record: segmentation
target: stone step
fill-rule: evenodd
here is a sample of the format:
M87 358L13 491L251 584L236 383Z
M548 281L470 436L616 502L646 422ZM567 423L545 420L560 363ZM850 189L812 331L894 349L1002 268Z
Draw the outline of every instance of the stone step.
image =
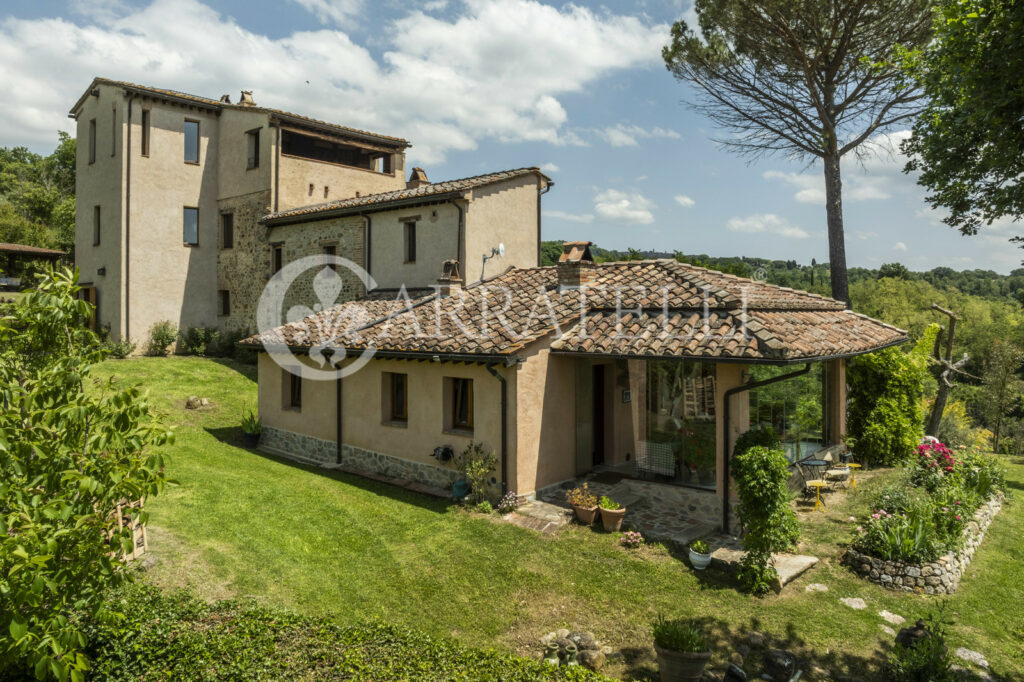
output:
M783 586L787 584L819 562L817 557L805 555L779 554L773 554L777 575L775 590L781 590ZM725 547L718 547L712 553L712 564L719 568L723 568L727 570L736 570L746 553L744 551Z

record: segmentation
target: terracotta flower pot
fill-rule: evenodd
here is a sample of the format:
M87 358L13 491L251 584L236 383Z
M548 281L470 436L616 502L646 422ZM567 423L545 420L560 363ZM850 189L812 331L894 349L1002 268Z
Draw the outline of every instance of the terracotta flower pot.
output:
M596 517L598 508L597 506L591 507L574 506L572 507L574 508L577 520L582 524L587 525L592 525Z
M614 510L600 508L602 522L605 530L609 532L617 532L620 530L624 516L626 512L626 508L622 508Z
M658 659L661 682L681 682L701 679L705 667L711 656L710 651L696 653L692 652L681 652L664 649L655 644Z

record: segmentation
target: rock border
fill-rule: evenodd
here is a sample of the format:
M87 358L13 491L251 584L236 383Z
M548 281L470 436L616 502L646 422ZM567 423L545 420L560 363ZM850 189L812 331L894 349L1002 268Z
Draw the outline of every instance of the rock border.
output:
M920 564L885 560L858 552L852 548L848 548L841 561L852 568L859 576L888 589L929 594L951 594L955 592L963 575L993 518L1000 510L1004 501L1004 494L1000 492L979 507L963 531L963 546L957 551L950 551L931 562Z

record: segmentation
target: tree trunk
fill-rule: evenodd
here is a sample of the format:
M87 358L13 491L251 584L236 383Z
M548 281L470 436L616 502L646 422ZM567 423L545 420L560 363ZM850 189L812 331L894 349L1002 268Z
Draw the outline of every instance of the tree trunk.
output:
M833 145L824 158L824 168L826 203L832 297L846 303L847 308L851 308L846 260L842 205L842 186L839 154Z
M940 379L936 396L925 432L928 436L938 437L938 433L950 389L948 385Z

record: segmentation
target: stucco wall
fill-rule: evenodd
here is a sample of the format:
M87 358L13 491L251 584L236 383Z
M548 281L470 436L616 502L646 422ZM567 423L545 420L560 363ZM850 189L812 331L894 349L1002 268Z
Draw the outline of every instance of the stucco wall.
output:
M221 200L268 189L272 186L273 156L276 129L270 126L268 117L266 113L231 108L223 110L218 119L219 135L218 174L218 195ZM260 132L260 145L259 164L256 168L248 169L248 132L257 128Z
M725 393L730 389L742 385L745 365L732 363L716 363L716 421L717 477L716 484L720 499L724 487L724 466L726 454L725 445L722 440L725 416ZM731 450L738 437L749 429L749 392L741 392L730 397L729 432L729 449ZM735 497L736 486L730 481L730 497Z
M436 284L442 270L442 261L459 258L458 239L458 211L451 203L430 206L421 206L372 214L371 256L370 271L379 288L397 288L404 284L407 288L428 287ZM405 234L404 221L416 219L416 260L412 263L405 263Z
M575 477L575 373L579 359L550 354L549 347L552 339L545 339L531 346L523 356L525 361L516 374L515 431L516 435L514 464L510 468L510 488L522 495L528 495L539 489Z
M523 267L534 267L538 265L539 228L538 223L538 176L528 175L473 190L466 211L466 226L465 261L463 275L467 283L477 282L481 278L482 254L488 254L502 242L505 246L505 255L503 259L488 260L484 274L489 277L496 275L510 266Z
M355 196L356 192L365 195L405 188L404 165L401 154L396 154L400 167L392 173L382 173L280 154L279 158L277 210L282 210ZM328 187L328 196L324 197L324 186ZM314 188L310 194L310 184Z
M266 353L260 353L258 363L258 408L260 417L265 425L274 428L304 434L318 439L336 442L336 387L334 381L315 381L307 379L302 382L302 408L298 410L288 407L287 402L289 387L286 371ZM295 367L300 362L295 360Z
M77 121L76 182L76 213L75 260L83 283L93 283L99 294L99 323L109 326L113 337L119 340L123 331L123 242L124 154L124 116L126 101L119 89L109 86L99 86L99 97L90 96L85 99ZM96 118L96 162L89 165L89 123ZM94 208L98 204L101 208L101 244L93 246L93 230ZM115 155L111 156L112 116L116 117ZM105 268L106 275L99 275L99 268ZM111 112L116 105L116 114Z
M183 329L199 326L217 326L216 306L218 235L218 117L211 112L138 100L132 119L131 203L131 271L128 286L130 301L130 336L144 343L152 324L169 319ZM199 164L184 162L184 124L186 119L200 121ZM183 210L186 206L199 208L198 246L186 246L183 241ZM141 107L150 108L150 153L148 157L141 156Z

